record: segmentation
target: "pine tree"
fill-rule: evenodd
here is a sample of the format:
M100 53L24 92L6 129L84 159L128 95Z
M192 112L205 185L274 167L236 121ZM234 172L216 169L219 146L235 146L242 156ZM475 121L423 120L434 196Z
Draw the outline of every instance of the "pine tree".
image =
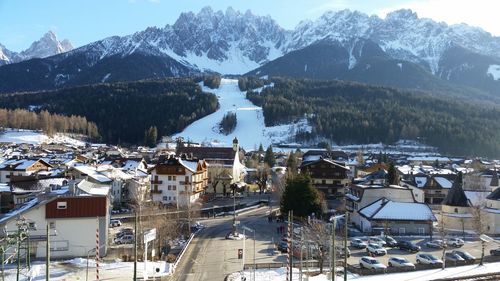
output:
M263 146L261 142L258 149L259 152L264 152Z
M269 145L269 146L266 151L264 158L264 163L266 163L269 167L273 167L275 164L275 157L272 149L272 145Z
M313 213L319 218L322 212L321 204L322 198L318 190L312 186L310 178L307 175L299 174L287 179L286 186L281 201L281 213L286 214L290 210L294 210L294 216L305 218Z
M391 162L388 169L388 185L397 185L399 184L399 180L397 171L393 163Z
M146 146L153 147L156 145L157 137L157 130L156 126L151 126L150 128L145 131L145 138L144 142Z
M288 171L292 171L290 172L295 173L297 172L297 168L298 164L297 158L294 152L292 151L291 151L287 160L287 165Z

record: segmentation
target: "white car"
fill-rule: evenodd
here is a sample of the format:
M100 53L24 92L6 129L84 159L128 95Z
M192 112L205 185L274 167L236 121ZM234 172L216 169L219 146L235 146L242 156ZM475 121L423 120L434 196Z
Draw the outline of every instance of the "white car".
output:
M134 236L132 235L124 235L118 238L115 238L114 242L117 244L130 244L134 242Z
M117 227L122 225L121 221L117 219L111 219L110 222L109 226L112 227Z
M406 267L410 268L415 269L415 265L407 260L407 259L400 257L391 257L390 259L389 257L388 263L389 267Z
M447 244L452 246L455 247L460 247L464 245L464 240L463 240L459 238L450 238L449 240L448 238Z
M383 247L386 246L386 241L383 239L379 237L370 237L368 241L369 245L370 243L377 244Z
M371 257L365 256L360 259L359 264L361 268L376 269L386 269L386 266L378 261L377 259Z
M356 239L352 239L350 243L351 247L357 248L359 249L363 249L367 247L367 244L363 241L361 239L355 238Z
M369 243L366 249L367 253L370 253L374 255L378 255L382 256L387 254L387 250L378 244L373 243Z
M418 264L442 264L443 262L442 260L430 254L420 253L416 255L416 260Z

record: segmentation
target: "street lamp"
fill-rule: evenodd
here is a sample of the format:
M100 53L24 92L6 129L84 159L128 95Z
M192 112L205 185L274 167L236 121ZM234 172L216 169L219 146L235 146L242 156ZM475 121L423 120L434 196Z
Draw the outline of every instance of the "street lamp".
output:
M252 232L253 232L254 240L254 245L253 262L254 263L253 270L253 281L255 281L256 262L256 244L255 246L256 238L256 231L253 229L249 228L245 226L242 227L244 232L243 235L244 244L245 244L245 240L246 238L245 234L245 230Z
M90 249L87 253L87 258L86 273L86 281L88 280L88 275L89 263L89 259L90 253L96 250L97 249L94 248Z

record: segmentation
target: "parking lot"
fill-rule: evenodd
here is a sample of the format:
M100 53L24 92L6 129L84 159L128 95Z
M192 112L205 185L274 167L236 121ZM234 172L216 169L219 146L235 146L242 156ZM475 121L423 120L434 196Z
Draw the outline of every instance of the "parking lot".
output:
M387 255L381 256L376 257L380 262L386 265L388 264L388 259L395 256L402 257L407 259L412 263L416 264L416 253L412 253L395 248L386 247ZM426 253L431 254L435 256L440 259L442 259L442 249L427 248L424 243L431 240L429 238L425 239L419 238L412 238L400 239L397 237L393 237L397 240L404 240L411 241L421 247L421 253ZM469 239L465 241L465 245L459 248L460 249L466 251L476 258L480 258L481 254L481 243L479 240L473 241ZM366 249L358 249L351 247L349 247L351 251L351 255L348 259L348 264L355 265L359 264L359 259L363 256L367 256ZM485 249L485 256L490 255L490 250L498 248L500 245L492 242L493 243L487 243ZM448 246L445 251L451 251L458 248ZM368 239L362 239L366 242Z

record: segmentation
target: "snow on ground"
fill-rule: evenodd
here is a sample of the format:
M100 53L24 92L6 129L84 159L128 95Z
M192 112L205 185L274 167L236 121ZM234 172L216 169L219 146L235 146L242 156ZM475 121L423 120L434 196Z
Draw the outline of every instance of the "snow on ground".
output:
M203 143L206 145L219 146L231 146L235 136L237 137L241 146L246 149L252 149L262 143L265 147L273 143L277 143L289 141L290 137L294 137L296 130L305 130L310 131L311 127L307 124L307 120L304 119L294 123L284 125L269 127L265 127L262 108L256 106L246 98L246 93L239 90L238 85L238 81L234 79L222 79L220 87L214 90L203 86L203 91L213 93L218 96L220 108L215 112L198 120L191 124L180 133L174 135L173 138L182 137L187 140ZM236 113L237 119L237 123L236 127L232 133L227 136L219 132L219 124L225 114L230 111Z
M12 143L21 144L21 143L38 145L42 143L55 143L71 145L80 147L81 146L85 146L85 142L80 141L67 136L63 134L57 134L52 137L50 137L42 133L37 131L27 130L22 130L8 129L3 132L0 132L0 143Z
M472 265L449 268L444 270L438 269L415 271L404 273L381 274L369 276L359 276L351 274L348 275L348 280L365 281L385 281L389 280L408 281L425 281L437 279L459 277L498 272L500 272L500 262L495 263L488 263L483 266ZM279 269L265 270L266 269L256 271L256 280L275 281L280 281L285 279L285 268L277 268ZM314 277L310 277L308 281L326 281L330 278L323 274ZM299 273L298 269L294 268L293 280L299 280ZM247 279L250 280L253 271L245 271L244 273Z
M488 67L487 74L488 74L492 76L494 80L499 80L500 78L500 65L491 65Z

